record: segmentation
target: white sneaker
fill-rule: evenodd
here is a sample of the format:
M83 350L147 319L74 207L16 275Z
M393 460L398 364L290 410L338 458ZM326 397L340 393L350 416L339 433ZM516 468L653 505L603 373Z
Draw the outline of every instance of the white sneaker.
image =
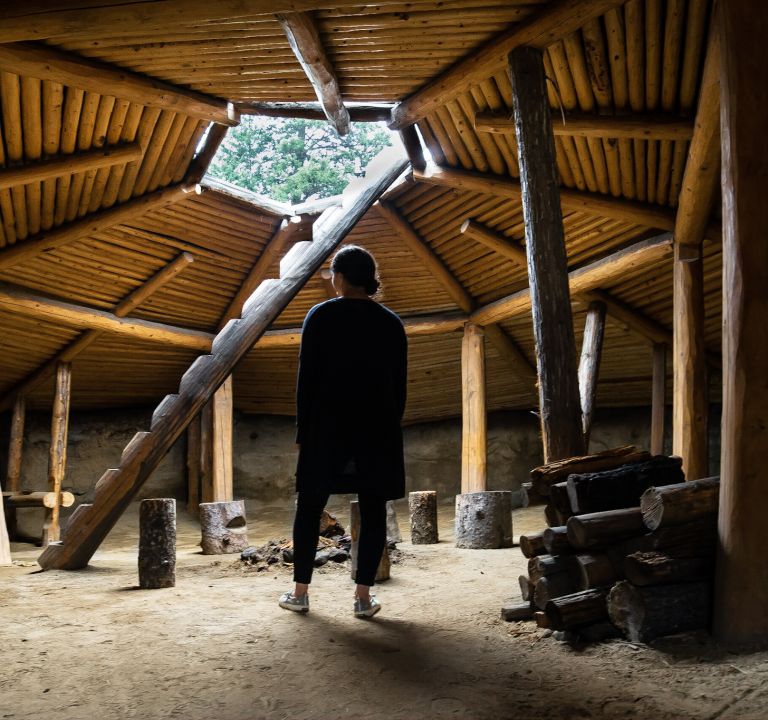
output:
M279 606L284 609L302 613L309 613L309 597L307 593L297 597L291 592L286 592L280 597Z
M369 600L361 600L356 597L354 604L354 616L357 618L370 618L380 611L382 606L372 594Z

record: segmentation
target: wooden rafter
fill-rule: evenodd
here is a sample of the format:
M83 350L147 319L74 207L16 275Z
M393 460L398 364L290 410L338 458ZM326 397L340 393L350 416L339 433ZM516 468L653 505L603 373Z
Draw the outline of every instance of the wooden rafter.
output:
M428 83L393 109L391 126L394 130L412 124L435 110L447 101L504 68L509 54L515 47L526 46L545 48L564 36L577 30L590 20L621 4L623 0L556 0L549 3L538 13L501 34L478 51L472 53L438 77Z
M5 409L11 405L16 398L23 398L55 373L58 363L71 362L102 335L102 330L88 330L70 343L9 391L0 403L0 410ZM114 308L113 314L119 318L125 317L161 288L169 283L189 266L195 259L193 255L184 251L174 260L131 293Z
M0 70L59 83L68 86L105 95L110 95L145 106L155 107L230 126L239 124L238 118L232 105L223 100L171 85L167 83L101 62L33 43L0 44Z
M673 117L639 114L616 116L569 113L564 117L557 111L552 112L552 129L555 136L573 136L607 138L620 138L654 140L690 140L693 132L693 121ZM477 113L474 118L474 127L478 131L514 136L515 126L511 111L505 112L485 112Z
M184 200L193 189L187 185L175 185L137 198L101 211L89 215L83 218L41 233L36 236L0 250L0 270L20 264L41 254L49 252L129 220L133 220L145 213Z
M137 143L116 144L72 154L58 155L16 166L0 169L0 190L71 173L77 173L129 162L139 159L143 153L141 146Z
M288 39L290 45L312 86L327 118L339 135L346 135L350 128L350 116L343 102L339 82L332 64L328 58L318 31L310 15L305 12L293 12L276 15Z
M201 182L222 142L227 134L228 126L219 124L212 124L209 128L202 147L194 157L190 164L185 177L185 183L194 184Z
M237 108L242 115L252 115L268 117L309 119L310 120L326 120L327 118L322 106L318 103L290 103L253 102L249 103L238 104ZM376 104L378 105L346 105L347 111L352 122L376 122L389 121L393 105Z
M470 218L461 225L460 232L471 239L484 245L495 252L505 257L521 268L527 268L527 259L525 249L510 239L480 223Z

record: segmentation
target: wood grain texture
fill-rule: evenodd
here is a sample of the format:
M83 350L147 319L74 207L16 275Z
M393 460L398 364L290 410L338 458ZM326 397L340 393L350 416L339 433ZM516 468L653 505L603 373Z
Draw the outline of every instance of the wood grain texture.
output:
M486 400L484 334L482 328L471 323L466 323L464 330L462 349L462 468L461 490L463 494L486 491L487 487L487 421Z
M70 363L60 363L57 369L52 416L48 474L48 485L50 492L54 493L55 501L52 508L47 508L43 528L42 545L45 546L60 539L60 497L66 469L69 413L71 401L72 367Z
M582 421L585 443L585 448L588 452L590 434L595 407L595 403L603 345L605 326L606 306L599 301L590 303L588 308L584 328L581 353L578 371L579 391L581 403Z
M233 471L233 382L231 374L214 394L212 404L212 480L211 502L233 501L234 486Z

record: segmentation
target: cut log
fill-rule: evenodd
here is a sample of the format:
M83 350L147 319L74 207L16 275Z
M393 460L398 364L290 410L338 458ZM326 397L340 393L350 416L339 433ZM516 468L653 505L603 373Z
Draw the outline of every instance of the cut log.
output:
M568 538L567 526L555 526L546 529L543 534L544 547L549 554L553 555L573 553L574 549Z
M412 544L434 544L439 542L438 531L437 500L437 491L419 491L409 493L409 507L411 540Z
M361 517L360 519L359 502L355 500L350 502L350 534L351 538L350 559L350 572L352 580L356 582L357 570L357 559ZM379 582L387 580L391 578L391 564L388 549L385 544L375 578L375 582Z
M541 610L544 610L548 602L555 598L574 593L577 589L576 585L571 576L568 572L564 572L540 578L534 585L534 594L533 598L535 606Z
M658 456L646 462L629 464L616 468L595 473L571 474L566 482L570 508L577 514L591 513L637 506L641 495L646 489L655 485L670 485L685 481L681 458Z
M637 552L629 555L625 558L623 566L626 579L634 585L643 586L701 581L711 577L714 570L714 552L707 556L687 558L674 557L658 552Z
M549 621L549 626L554 629L567 629L596 623L607 620L608 616L606 601L608 589L589 589L551 599L545 607L545 612Z
M550 492L550 486L555 483L566 481L568 476L573 473L588 473L615 468L631 462L648 461L651 457L647 451L640 451L636 446L625 446L590 455L570 458L547 464L534 469L530 472L534 490L542 495L549 496Z
M542 555L530 559L528 562L528 573L530 580L534 583L543 577L561 573L569 572L572 564L569 556Z
M545 629L550 629L549 620L545 612L541 611L534 611L534 619L538 628Z
M245 504L243 499L223 502L210 502L200 503L199 507L202 536L201 545L203 554L209 555L216 554L229 554L241 552L248 547L247 530L245 511Z
M534 585L526 575L520 575L518 579L522 600L526 601L533 602L534 590Z
M574 509L571 502L568 491L568 486L567 482L559 482L550 486L550 504L557 512L562 521L557 524L565 524L565 521L574 514Z
M55 492L35 492L25 493L21 492L19 493L3 493L5 502L12 508L39 508L44 507L52 510L57 503ZM75 497L73 493L66 491L62 491L59 495L59 505L62 507L69 507L73 505L75 501Z
M456 547L460 548L483 549L508 548L513 546L511 502L511 491L484 491L456 495L455 537Z
M648 642L666 635L708 627L710 622L712 594L712 584L708 582L689 583L639 588L626 581L622 581L613 586L608 595L607 603L609 616L614 625L620 628L632 642Z
M719 502L720 476L668 485L664 487L649 487L642 495L640 502L643 520L648 529L653 530L663 527L682 524L703 518L717 515Z
M567 519L563 517L551 503L547 503L544 507L544 515L548 526L553 527L564 525Z
M544 543L544 531L537 533L531 533L519 536L519 546L521 551L526 558L533 558L534 556L546 554L548 552Z
M666 554L676 557L701 557L712 553L715 549L717 541L717 519L713 517L707 517L688 523L675 526L663 527L639 537L630 539L619 545L615 548L625 556L638 551L662 551Z
M522 603L512 603L502 606L501 611L501 619L505 621L520 621L533 619L534 615L534 610L529 601Z
M140 506L138 569L139 575L139 586L144 589L175 587L176 543L176 511L174 499L146 499L141 501Z
M604 553L579 553L573 557L573 567L577 575L577 585L579 590L586 590L592 588L609 587L619 578L619 574L609 556Z
M579 549L599 548L630 537L642 534L646 529L642 519L642 514L639 507L574 516L567 521L567 537L572 546Z

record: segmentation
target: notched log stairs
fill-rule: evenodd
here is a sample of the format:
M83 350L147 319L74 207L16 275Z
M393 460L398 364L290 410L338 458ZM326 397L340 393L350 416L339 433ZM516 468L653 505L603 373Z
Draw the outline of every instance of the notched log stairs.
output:
M246 302L240 318L230 320L214 339L211 353L198 357L182 376L178 393L166 396L154 411L149 431L137 433L124 449L119 467L107 470L96 485L93 503L78 506L63 531L61 542L51 543L37 560L43 569L77 569L85 567L103 540L172 445L242 358L301 289L371 206L409 165L400 148L386 149L368 165L365 178L354 182L347 188L342 206L329 208L314 222L312 242L298 243L281 262L280 279L268 279L262 282Z

